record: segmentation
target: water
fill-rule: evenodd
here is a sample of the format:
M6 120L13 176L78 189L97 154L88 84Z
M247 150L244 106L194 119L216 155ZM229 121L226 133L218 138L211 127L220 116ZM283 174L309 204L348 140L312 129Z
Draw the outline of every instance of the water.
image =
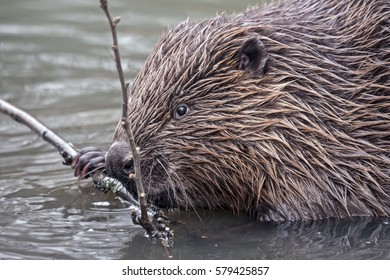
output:
M49 127L79 147L92 145L107 149L120 114L121 98L120 88L112 60L108 50L111 44L108 25L97 1L2 0L0 12L0 97L26 110L41 120ZM55 150L24 127L4 115L0 115L0 259L162 259L166 257L163 248L157 244L151 244L143 235L143 230L130 221L129 206L111 194L105 194L94 190L88 181L79 182L73 177L70 168L61 164L61 158ZM364 218L344 220L330 220L321 222L276 224L253 222L244 216L234 217L230 213L198 210L198 213L188 212L172 213L184 223L173 226L175 232L174 245L170 254L176 259L390 259L390 220ZM172 26L187 18L200 19L212 17L218 12L238 11L257 1L211 1L163 1L127 1L111 0L110 5L113 14L122 16L119 33L122 57L126 74L131 80L142 66L151 49L167 26Z

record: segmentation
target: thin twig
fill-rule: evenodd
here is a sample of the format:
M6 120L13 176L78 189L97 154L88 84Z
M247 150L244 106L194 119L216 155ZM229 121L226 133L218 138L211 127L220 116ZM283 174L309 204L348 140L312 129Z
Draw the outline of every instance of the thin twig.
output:
M106 0L100 0L101 6L100 6L103 10L105 13L110 25L113 43L112 48L114 52L115 57L115 61L118 72L119 78L121 84L123 101L124 101L122 105L122 111L126 111L127 112L128 97L127 95L128 83L125 82L124 74L123 71L119 52L117 36L116 31L116 26L120 21L120 17L117 17L113 20L109 12L108 7L108 1Z
M122 89L122 98L123 98L121 123L127 135L129 143L132 153L134 168L134 174L130 175L129 179L135 181L137 188L138 196L140 204L141 212L141 217L139 221L140 225L146 230L149 235L153 234L154 230L153 226L152 226L147 214L147 207L145 193L142 182L141 174L139 150L137 149L131 129L130 122L128 116L128 89L129 83L125 81L120 57L116 29L116 25L120 22L120 17L112 18L108 9L108 0L100 0L101 7L105 13L110 25L112 36L113 43L112 48L115 58L115 62Z

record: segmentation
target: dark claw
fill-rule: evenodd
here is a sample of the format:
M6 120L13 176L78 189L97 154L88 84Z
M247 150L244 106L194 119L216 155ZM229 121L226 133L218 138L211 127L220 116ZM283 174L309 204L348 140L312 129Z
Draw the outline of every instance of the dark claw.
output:
M104 156L98 156L95 158L91 158L85 166L81 171L81 176L82 178L86 178L89 177L90 174L97 170L103 169L105 165L104 162Z
M95 147L87 147L80 149L77 155L73 158L71 166L73 169L78 163L79 159L81 156L86 154L90 152L102 152L101 150Z
M94 147L87 147L80 150L78 154L73 158L71 167L74 168L74 176L78 177L81 179L88 178L96 171L104 169L105 165L105 153L99 149Z

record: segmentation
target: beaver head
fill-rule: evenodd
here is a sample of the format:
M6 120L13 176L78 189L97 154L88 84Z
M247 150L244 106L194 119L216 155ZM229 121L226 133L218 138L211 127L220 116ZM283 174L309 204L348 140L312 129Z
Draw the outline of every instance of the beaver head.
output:
M159 42L133 82L129 95L129 118L136 143L140 150L142 177L149 200L161 206L172 207L186 207L229 208L235 212L244 211L263 220L298 220L359 215L390 215L390 81L390 11L385 1L308 1L292 1L263 8L255 8L241 14L219 16L213 19L196 23L185 22L167 32ZM117 126L114 141L106 157L106 167L109 174L127 184L129 173L133 172L130 150L122 126Z

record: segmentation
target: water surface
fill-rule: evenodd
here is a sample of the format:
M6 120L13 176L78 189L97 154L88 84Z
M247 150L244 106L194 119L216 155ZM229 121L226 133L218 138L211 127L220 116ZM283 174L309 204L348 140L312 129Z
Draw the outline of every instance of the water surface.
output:
M108 50L111 44L108 25L97 1L2 0L0 12L0 97L28 111L66 139L79 147L92 145L107 149L120 114L121 104L120 88L113 63ZM73 177L70 168L61 164L61 158L55 150L24 127L4 115L0 115L0 259L165 259L164 250L157 244L151 244L143 235L143 231L131 223L129 211L130 206L111 194L105 194L94 190L89 181L79 182ZM390 259L390 226L388 220L359 218L344 220L331 220L318 222L277 224L253 222L243 215L236 217L225 211L213 212L201 210L197 213L191 212L172 213L184 223L174 226L175 232L174 245L171 252L173 258L180 259L383 259ZM126 74L131 81L142 66L152 48L164 30L188 18L195 20L209 18L217 13L239 11L257 3L253 0L239 1L206 0L202 1L139 1L111 0L110 4L112 13L123 17L119 26L120 46Z

